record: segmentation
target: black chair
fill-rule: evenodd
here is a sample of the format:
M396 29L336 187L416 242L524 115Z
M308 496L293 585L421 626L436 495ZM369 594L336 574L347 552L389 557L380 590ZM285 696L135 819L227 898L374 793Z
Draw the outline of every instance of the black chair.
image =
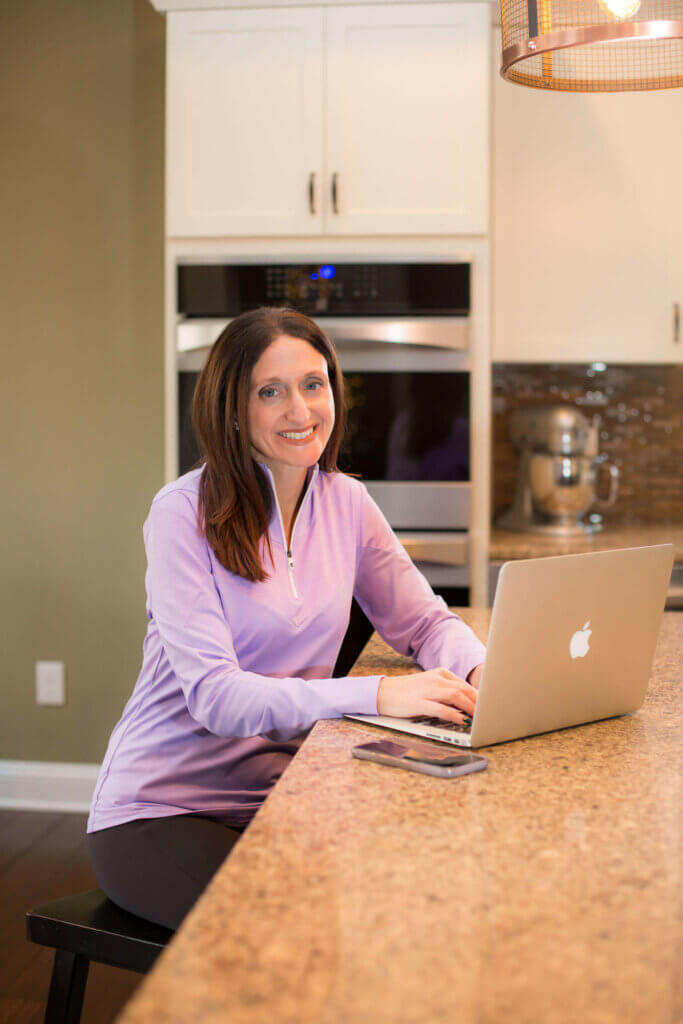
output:
M26 914L28 940L56 949L44 1024L79 1024L89 966L92 961L142 973L147 972L173 935L173 931L147 921L121 909L108 899L100 888L54 901L36 908Z
M360 655L374 631L374 628L363 612L360 606L354 598L352 602L349 622L332 675L334 677L342 677L347 675Z

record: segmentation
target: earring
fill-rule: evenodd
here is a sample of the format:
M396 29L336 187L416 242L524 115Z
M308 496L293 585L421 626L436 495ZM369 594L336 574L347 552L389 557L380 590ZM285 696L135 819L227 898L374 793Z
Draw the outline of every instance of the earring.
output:
M234 421L234 426L235 430L239 431L239 426L236 419Z

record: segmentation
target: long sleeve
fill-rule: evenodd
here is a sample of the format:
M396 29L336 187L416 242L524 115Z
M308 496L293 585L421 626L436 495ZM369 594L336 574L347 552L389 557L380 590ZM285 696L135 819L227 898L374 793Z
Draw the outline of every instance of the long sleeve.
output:
M443 599L435 595L425 578L414 565L396 537L382 512L363 486L362 490L360 537L354 596L380 635L394 650L415 660L425 670L444 666L463 679L485 659L485 648L472 631L461 619L449 610Z
M213 574L208 545L198 530L195 509L186 494L174 492L155 501L143 529L149 566L147 572L148 614L155 619L166 655L182 689L190 716L212 733L224 737L245 737L266 734L275 739L287 739L308 729L319 719L339 717L346 712L375 714L379 676L314 679L265 675L241 669L235 649L232 633Z

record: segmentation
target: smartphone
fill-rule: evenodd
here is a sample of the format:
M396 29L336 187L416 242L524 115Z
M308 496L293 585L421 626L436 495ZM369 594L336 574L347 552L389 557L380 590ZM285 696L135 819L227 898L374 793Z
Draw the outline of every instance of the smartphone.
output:
M409 746L391 741L376 741L354 746L351 756L409 770L446 778L450 778L483 770L489 765L487 758L474 754L453 753L449 751L442 751L434 746L417 743Z

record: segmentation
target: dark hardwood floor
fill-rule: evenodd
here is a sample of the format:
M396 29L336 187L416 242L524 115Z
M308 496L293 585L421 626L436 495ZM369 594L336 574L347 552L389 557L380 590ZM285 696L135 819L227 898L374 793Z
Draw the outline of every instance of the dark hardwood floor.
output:
M53 952L27 941L24 914L31 908L57 898L98 887L90 865L85 836L87 815L0 810L0 1024L42 1024L52 967ZM140 975L97 964L90 964L82 1017L83 1024L110 1024L143 979Z

